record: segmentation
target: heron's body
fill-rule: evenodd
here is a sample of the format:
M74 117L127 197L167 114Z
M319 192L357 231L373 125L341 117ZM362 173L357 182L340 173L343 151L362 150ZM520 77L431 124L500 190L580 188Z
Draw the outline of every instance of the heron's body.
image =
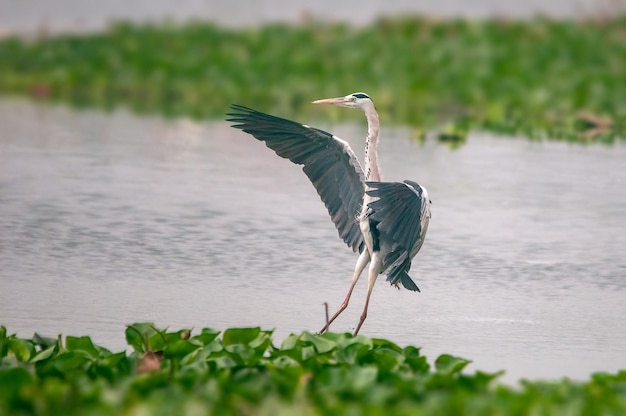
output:
M320 100L314 102L364 109L368 124L368 133L365 147L364 170L348 144L330 133L291 121L266 114L241 106L233 105L234 113L229 114L229 120L237 123L233 127L239 128L262 141L280 156L301 165L325 204L340 236L348 246L359 253L352 280L347 296L336 314L322 328L323 333L347 306L354 287L363 271L368 266L368 289L365 307L354 333L357 334L366 317L371 293L378 275L385 274L389 282L397 287L401 285L409 290L420 291L408 274L412 260L423 244L430 217L430 201L426 189L415 182L381 182L377 150L379 131L378 115L370 98L365 93L355 93L344 97Z

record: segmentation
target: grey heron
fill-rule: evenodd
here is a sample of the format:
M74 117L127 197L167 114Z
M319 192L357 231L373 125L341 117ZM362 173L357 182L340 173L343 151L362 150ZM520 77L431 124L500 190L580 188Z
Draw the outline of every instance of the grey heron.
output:
M347 307L354 288L363 271L369 264L367 293L363 311L353 335L358 333L366 318L371 295L377 276L385 273L389 282L397 287L401 285L412 292L420 290L408 274L412 260L423 244L430 218L430 201L426 188L408 179L402 182L381 182L377 151L379 132L379 118L373 102L367 94L359 92L342 97L315 100L313 104L329 104L350 108L359 108L364 111L368 125L363 169L348 143L328 132L292 121L267 114L239 105L231 105L233 112L227 114L227 121L235 123L231 126L240 129L263 142L279 156L303 166L303 171L311 181L328 211L341 239L359 255L348 292L338 311L327 322L320 332L328 330L329 326Z

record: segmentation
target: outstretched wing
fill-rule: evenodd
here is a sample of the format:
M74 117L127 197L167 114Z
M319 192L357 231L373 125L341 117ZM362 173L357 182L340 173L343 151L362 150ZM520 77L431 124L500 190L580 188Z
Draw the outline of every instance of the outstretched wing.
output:
M430 202L426 189L414 182L407 180L403 182L366 182L368 187L367 194L376 199L367 205L371 211L369 219L374 221L379 232L384 234L391 239L392 250L384 260L383 267L387 276L387 280L394 284L402 283L404 287L410 290L420 291L407 273L410 267L412 258L419 250L424 240L430 218Z
M361 251L365 245L357 219L360 212L364 194L364 174L356 156L347 143L327 132L300 124L296 122L270 115L239 105L232 105L233 113L227 114L227 121L235 123L232 127L238 128L262 141L278 155L303 166L303 170L313 184L326 207L343 241L355 251Z

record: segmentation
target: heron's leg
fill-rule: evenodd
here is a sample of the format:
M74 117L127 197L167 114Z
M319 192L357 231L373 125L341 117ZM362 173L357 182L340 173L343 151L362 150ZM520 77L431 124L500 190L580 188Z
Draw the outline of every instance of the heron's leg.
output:
M370 260L369 252L365 249L360 255L357 261L355 268L354 273L350 287L346 297L341 305L339 309L332 317L321 330L320 333L327 331L330 325L347 307L353 290L362 272L365 268Z
M379 252L373 252L368 275L368 283L367 294L364 309L353 335L356 336L358 333L366 318L371 294L376 280L380 272L382 261Z

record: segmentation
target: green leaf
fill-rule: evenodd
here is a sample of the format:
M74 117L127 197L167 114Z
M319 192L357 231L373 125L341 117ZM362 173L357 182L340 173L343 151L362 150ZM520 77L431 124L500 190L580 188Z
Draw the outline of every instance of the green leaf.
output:
M256 364L261 356L252 348L248 345L244 344L234 344L223 347L229 353L231 358L240 365L245 366L252 366Z
M100 377L112 383L118 380L122 377L127 377L131 374L135 373L131 371L134 369L124 351L119 353L111 354L93 363L89 368L89 373L95 377Z
M386 349L395 351L400 353L402 350L398 345L388 340L377 338L372 338L372 343L374 348Z
M238 364L234 359L227 355L218 355L216 354L212 356L206 361L209 363L213 363L217 369L231 368L237 366Z
M213 341L204 346L203 351L204 351L210 355L213 353L223 351L223 345L220 339L214 339Z
M261 331L257 337L249 343L249 346L255 349L257 353L262 355L272 344L271 335L272 337L272 331Z
M57 345L53 345L37 353L30 361L31 363L35 363L39 361L45 360L49 358L54 354L57 349Z
M179 339L172 343L165 348L164 352L165 358L173 358L178 360L182 359L193 352L201 348L200 346L188 341L188 340Z
M335 355L338 361L341 362L352 365L356 364L358 360L370 351L370 347L368 345L360 343L354 343L338 349L335 353Z
M54 359L54 367L60 371L64 373L73 370L79 369L83 369L85 364L91 361L88 355L81 351L69 351L59 355Z
M461 358L446 354L442 354L436 359L435 363L435 367L438 372L448 374L460 373L462 369L471 362L462 358Z
M281 344L280 350L290 350L296 347L299 338L298 336L294 334L290 334L289 336L285 338Z
M408 346L404 348L405 362L410 366L412 370L416 373L426 374L430 370L430 366L427 361L427 357L420 355L420 349L412 346Z
M66 339L65 344L68 351L81 351L87 354L93 358L99 357L99 352L94 345L90 337L86 336L80 337L67 336Z
M203 328L200 334L196 335L191 338L200 342L205 346L210 344L220 333L220 331L211 329L209 328Z
M305 331L300 337L300 340L306 342L310 343L314 346L317 353L323 354L331 351L337 347L337 343L323 337L319 335L315 335Z
M151 329L148 333L148 351L163 351L167 346L169 342L180 339L180 334L167 333L163 331L155 329Z
M5 358L8 353L9 347L7 339L7 332L6 327L2 326L0 326L0 359Z
M372 339L363 335L358 335L354 337L350 334L347 334L347 335L340 344L342 346L350 344L357 343L368 346L370 349L374 347L374 343Z
M142 353L149 351L148 337L156 332L153 330L154 326L152 323L135 323L126 327L125 334L127 343L137 352Z
M480 371L477 371L474 375L470 376L461 376L459 383L464 385L468 388L474 391L486 391L490 383L497 378L504 374L504 371L501 371L493 373L488 373Z
M292 358L287 356L281 356L276 358L276 359L272 361L272 366L280 369L284 368L293 367L300 367L300 366L299 362Z
M403 361L404 357L400 352L385 347L371 350L364 354L359 361L362 364L375 364L379 368L388 371L393 371L398 368L399 363Z
M121 352L109 355L102 360L103 364L109 367L118 367L122 362L126 360L127 356L126 357L126 352L123 351Z
M31 341L22 339L14 338L9 338L7 342L10 351L12 351L15 356L19 361L26 362L33 356L35 355L34 345Z
M253 341L261 333L260 327L254 327L252 328L231 328L226 330L223 335L222 340L224 346L236 344L247 344Z
M318 353L313 345L308 345L310 346L306 346L302 347L300 351L301 355L300 359L303 361L309 360L310 358L319 356Z
M56 346L57 344L58 339L57 338L45 337L42 336L37 333L35 333L32 338L32 341L38 346L42 348L40 349L46 349L50 347L51 346Z

